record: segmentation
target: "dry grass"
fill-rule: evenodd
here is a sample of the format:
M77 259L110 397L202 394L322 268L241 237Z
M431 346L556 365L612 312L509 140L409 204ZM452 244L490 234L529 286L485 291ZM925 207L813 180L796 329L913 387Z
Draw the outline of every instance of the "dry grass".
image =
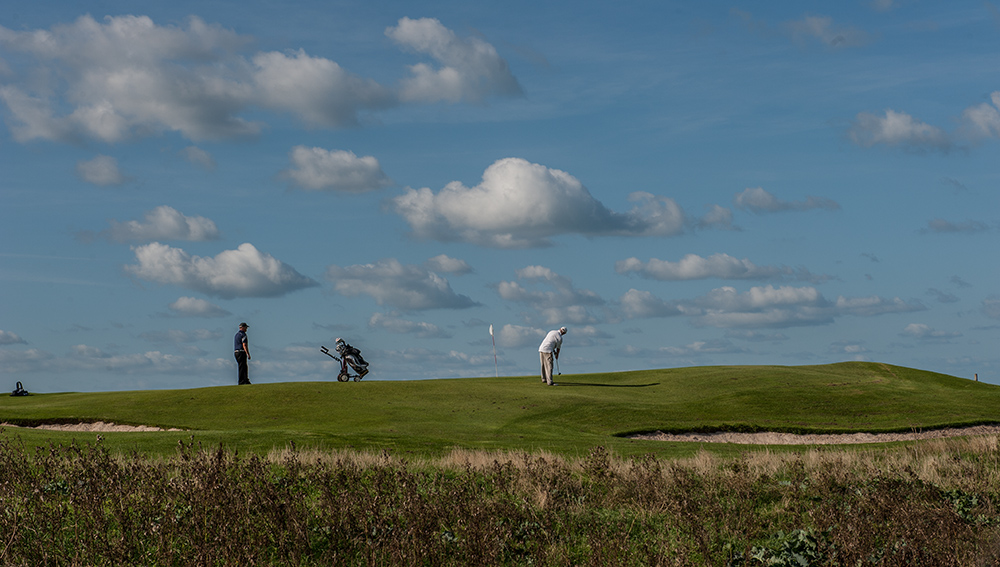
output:
M173 460L113 455L100 446L52 447L32 453L0 436L0 564L7 565L332 565L730 565L997 565L1000 516L995 504L1000 496L1000 440L995 437L943 440L894 447L843 450L827 447L795 452L749 451L733 459L702 452L688 459L620 458L598 446L586 458L572 459L546 453L454 451L435 459L409 460L388 453L276 450L264 459L182 445Z

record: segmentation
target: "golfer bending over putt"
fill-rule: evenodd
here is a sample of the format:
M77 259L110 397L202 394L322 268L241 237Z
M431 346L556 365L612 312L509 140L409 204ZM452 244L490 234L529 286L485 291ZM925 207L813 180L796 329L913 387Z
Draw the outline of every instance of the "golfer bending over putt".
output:
M542 382L550 386L556 385L552 380L553 372L554 359L558 359L562 343L562 335L567 333L567 327L562 327L557 330L550 331L545 337L539 347L541 370L541 378Z

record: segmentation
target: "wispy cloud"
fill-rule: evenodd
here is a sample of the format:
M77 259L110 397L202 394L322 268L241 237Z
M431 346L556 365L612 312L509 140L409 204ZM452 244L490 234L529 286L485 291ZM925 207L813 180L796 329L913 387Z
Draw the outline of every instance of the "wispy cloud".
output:
M179 316L190 317L225 317L232 314L230 312L220 307L205 300L191 297L181 297L168 305L170 311Z
M421 266L413 265L404 265L392 257L375 263L342 267L335 265L328 266L326 277L333 285L333 289L336 293L350 297L365 295L372 297L378 305L387 306L403 311L414 311L445 308L450 309L462 309L480 305L467 296L455 292L446 278Z
M705 258L694 254L685 255L681 260L674 262L652 258L645 263L635 257L615 262L615 271L622 275L633 274L645 278L663 281L683 281L713 278L739 280L773 280L791 279L816 283L829 280L832 276L815 275L802 268L795 269L785 266L759 266L747 259L738 259L722 252Z
M803 201L786 201L779 199L761 187L748 188L734 197L734 205L741 210L746 210L755 214L761 214L790 211L804 211L816 209L839 210L841 205L830 199L810 196Z
M561 275L546 267L534 265L523 268L516 272L519 281L502 281L497 286L497 292L503 300L527 305L532 310L524 314L527 319L554 325L567 323L588 324L601 320L604 316L591 312L592 308L603 306L606 302L593 291L575 288L570 278Z
M377 329L382 329L393 333L413 335L419 338L450 338L452 334L431 323L411 321L387 314L379 313L375 313L370 318L368 324L370 328Z
M955 222L937 218L927 222L927 227L920 229L920 233L929 234L956 233L967 233L972 234L986 231L991 228L983 222L970 220L961 222Z
M80 178L89 183L100 186L113 186L122 185L131 179L120 171L116 158L104 155L100 155L91 160L78 162L76 166L76 173Z
M27 342L15 333L8 331L0 330L0 345L27 344Z

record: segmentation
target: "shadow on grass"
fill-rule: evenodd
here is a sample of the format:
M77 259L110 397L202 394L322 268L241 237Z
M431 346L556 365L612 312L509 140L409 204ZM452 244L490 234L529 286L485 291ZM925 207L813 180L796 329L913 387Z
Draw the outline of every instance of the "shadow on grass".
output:
M640 388L656 386L661 383L638 384L632 385L621 385L611 384L591 383L569 382L557 382L558 387L580 386L597 387L620 388Z

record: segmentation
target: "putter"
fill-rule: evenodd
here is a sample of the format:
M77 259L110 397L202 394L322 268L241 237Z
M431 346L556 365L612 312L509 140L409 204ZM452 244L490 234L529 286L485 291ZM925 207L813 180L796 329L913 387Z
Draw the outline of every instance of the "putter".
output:
M556 358L557 375L560 375L561 377L561 370L559 369L559 365L558 358Z

